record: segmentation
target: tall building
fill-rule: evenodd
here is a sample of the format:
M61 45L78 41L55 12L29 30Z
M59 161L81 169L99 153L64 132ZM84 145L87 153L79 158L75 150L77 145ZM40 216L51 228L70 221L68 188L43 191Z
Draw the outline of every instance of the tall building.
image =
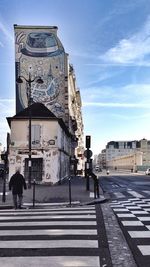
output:
M15 39L15 59L16 79L20 76L23 82L21 83L16 83L16 116L8 119L10 127L18 120L17 114L19 114L25 110L32 104L40 103L44 105L51 113L50 117L52 117L52 113L56 119L62 120L66 128L67 127L70 138L68 140L70 149L66 151L59 147L59 148L67 157L67 163L71 157L75 157L79 162L78 166L82 167L82 157L84 149L83 144L83 126L80 91L77 87L74 69L70 64L68 59L69 57L57 35L58 28L55 26L26 26L14 25ZM39 149L45 149L42 144L43 140L41 138ZM19 140L16 140L17 145L16 150L20 151ZM44 83L38 84L36 80L40 77ZM14 149L14 143L11 139L10 146L10 155L11 153L11 145ZM63 139L64 134L58 134L62 137L62 142L66 142L67 139ZM40 112L38 112L38 120L42 117L42 121L45 119L40 115ZM32 142L32 152L35 153L35 147ZM61 132L65 130L63 126L62 131L59 126L58 128ZM42 125L40 123L40 127L35 129L42 129ZM26 134L28 131L28 125L26 125ZM55 146L59 143L55 141ZM32 128L32 135L33 133L33 126ZM44 128L46 121L44 122ZM57 165L58 168L61 167ZM10 137L12 139L11 134Z
M14 25L15 37L15 58L16 78L19 76L24 76L27 80L30 72L32 79L36 77L40 76L45 83L38 85L35 80L31 85L31 97L33 102L41 102L49 109L58 117L63 119L67 124L69 119L68 104L68 79L69 73L68 54L66 54L64 49L57 35L58 28L55 26L50 27L42 26L26 26ZM26 83L16 84L16 113L22 110L28 106L28 89Z

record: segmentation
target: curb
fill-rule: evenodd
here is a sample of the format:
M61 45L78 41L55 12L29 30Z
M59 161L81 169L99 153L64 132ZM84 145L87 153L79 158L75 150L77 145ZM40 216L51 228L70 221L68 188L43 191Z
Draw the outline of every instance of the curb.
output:
M102 198L95 199L93 200L88 202L82 203L78 201L75 201L71 203L71 204L67 202L53 203L35 203L34 207L33 204L34 203L29 202L31 203L24 203L23 208L24 209L33 209L31 208L35 209L44 208L42 209L49 207L47 208L58 207L69 207L78 206L91 205L103 203L107 202L109 199L104 197ZM13 205L0 205L0 210L2 210L13 209Z
M83 203L81 204L84 205L91 205L103 203L107 202L109 199L104 197L103 199L101 198L95 199L89 202Z

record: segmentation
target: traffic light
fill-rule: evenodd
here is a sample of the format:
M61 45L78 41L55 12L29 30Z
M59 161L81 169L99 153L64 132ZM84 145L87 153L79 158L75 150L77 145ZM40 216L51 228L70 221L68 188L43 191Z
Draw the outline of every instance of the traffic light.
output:
M86 148L90 148L91 144L91 136L87 135L86 138Z

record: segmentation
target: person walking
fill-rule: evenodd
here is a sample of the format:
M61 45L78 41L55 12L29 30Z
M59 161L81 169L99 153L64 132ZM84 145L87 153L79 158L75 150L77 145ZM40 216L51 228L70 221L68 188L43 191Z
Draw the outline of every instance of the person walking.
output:
M13 175L12 176L9 182L9 190L12 190L12 192L14 207L15 209L19 208L20 209L22 208L23 192L23 187L26 191L26 187L27 188L25 180L22 174L21 174L19 169L17 169L16 173ZM17 201L18 199L18 203Z

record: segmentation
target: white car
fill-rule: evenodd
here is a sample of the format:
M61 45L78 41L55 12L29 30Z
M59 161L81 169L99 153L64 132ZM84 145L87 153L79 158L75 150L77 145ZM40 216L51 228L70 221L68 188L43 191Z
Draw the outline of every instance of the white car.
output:
M145 172L146 175L150 175L150 168L148 168Z

